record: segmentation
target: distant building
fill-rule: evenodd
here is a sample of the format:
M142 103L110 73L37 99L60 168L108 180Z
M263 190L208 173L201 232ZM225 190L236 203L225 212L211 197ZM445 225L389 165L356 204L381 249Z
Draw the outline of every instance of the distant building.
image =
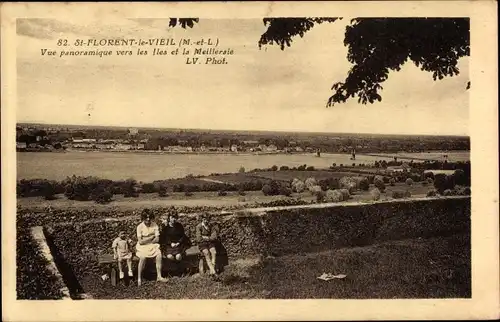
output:
M242 142L246 145L258 145L258 141L254 140L247 140Z
M389 166L388 168L387 166L387 171L390 173L404 172L407 170L404 167L400 166Z
M81 149L87 149L94 148L95 146L94 144L87 142L84 142L80 143L73 143L72 147L74 148Z
M238 146L234 144L230 146L232 147L229 149L233 152L238 152Z
M132 149L132 145L131 144L119 143L114 146L115 150L130 150Z
M140 131L136 128L129 128L129 135L133 136L138 134L139 132Z
M16 142L16 148L19 149L23 149L27 148L27 146L26 142Z
M434 175L441 174L450 175L454 174L455 170L425 170L424 173L424 175L428 173L432 173Z
M112 149L114 148L114 144L112 143L98 143L94 146L98 149L100 149L107 150Z
M78 138L73 138L72 141L74 143L96 143L97 141L98 140L94 139Z

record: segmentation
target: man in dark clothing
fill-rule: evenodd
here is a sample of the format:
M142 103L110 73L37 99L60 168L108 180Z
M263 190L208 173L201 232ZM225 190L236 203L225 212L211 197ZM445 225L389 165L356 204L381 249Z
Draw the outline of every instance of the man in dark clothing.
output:
M177 221L179 215L173 214L168 216L166 225L163 227L162 236L162 241L165 248L166 255L167 259L174 261L181 261L186 250L186 249L190 247L190 243L189 239L186 235L183 225Z

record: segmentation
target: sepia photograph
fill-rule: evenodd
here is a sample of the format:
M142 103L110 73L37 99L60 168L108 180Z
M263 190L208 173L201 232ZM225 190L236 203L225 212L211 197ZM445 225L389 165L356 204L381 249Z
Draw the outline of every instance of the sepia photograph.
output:
M93 17L75 14L15 18L15 84L15 164L15 241L15 299L20 300L64 300L82 302L99 300L368 300L473 299L472 195L482 193L470 161L476 147L472 131L471 92L482 86L472 78L471 18L467 15L443 16L310 15L262 15L258 17L229 17L185 16L141 17L118 14Z

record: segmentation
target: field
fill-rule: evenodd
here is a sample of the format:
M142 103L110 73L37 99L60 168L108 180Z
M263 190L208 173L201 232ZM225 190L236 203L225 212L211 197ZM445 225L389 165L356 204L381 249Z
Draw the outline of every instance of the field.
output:
M196 192L191 196L187 196L183 193L171 193L166 197L159 197L158 194L141 194L136 198L126 198L121 195L113 195L113 201L107 204L98 204L92 201L83 202L79 201L69 200L62 195L58 195L56 200L46 200L42 197L35 197L17 198L17 208L44 209L49 206L53 208L76 209L87 209L87 208L99 210L121 209L125 210L130 209L141 209L145 207L187 206L191 207L206 206L228 207L231 206L244 206L249 207L264 203L268 203L280 200L300 199L309 202L315 201L317 199L308 192L298 193L292 193L291 197L279 196L266 196L260 191L248 191L244 197L240 196L237 192L227 192L227 196L218 196L218 192ZM409 191L413 197L425 197L427 192L434 189L432 185L424 186L420 183L416 183L411 186L401 183L396 183L395 186L387 185L386 192L381 195L381 200L388 200L392 199L392 192L396 190ZM365 202L371 200L369 191L357 191L349 201L354 202ZM372 184L369 188L373 188Z
M71 175L92 176L113 180L122 180L132 177L138 181L149 182L174 178L181 178L190 174L207 176L213 173L229 173L236 172L242 166L248 171L258 168L269 168L274 165L281 166L297 167L305 164L320 169L329 167L333 164L371 163L385 158L361 155L357 156L356 161L352 161L349 154L322 154L321 158L310 154L241 155L221 154L161 154L98 152L36 153L22 153L17 153L17 179L28 179L41 178L55 180L61 180ZM469 158L469 151L448 153L449 162L458 159ZM385 160L393 160L389 154Z

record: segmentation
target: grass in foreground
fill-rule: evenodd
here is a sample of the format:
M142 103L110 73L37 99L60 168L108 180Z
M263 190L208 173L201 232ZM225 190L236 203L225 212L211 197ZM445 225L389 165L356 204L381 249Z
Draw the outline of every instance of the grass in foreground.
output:
M383 298L467 298L471 296L471 277L470 238L466 233L447 237L405 240L364 247L340 249L326 252L286 256L275 258L256 258L232 262L221 276L219 283L207 277L194 277L174 278L165 284L146 282L141 288L134 284L114 287L95 276L86 276L82 282L83 287L96 298L109 299L285 299L289 298L302 299L309 298L354 299ZM324 272L348 275L344 280L323 281L316 278Z
M62 286L52 273L47 270L47 262L43 257L36 243L31 236L29 229L20 228L18 227L17 231L16 250L16 292L17 299L23 300L26 299L34 300L53 299L60 299L63 295L61 291Z

